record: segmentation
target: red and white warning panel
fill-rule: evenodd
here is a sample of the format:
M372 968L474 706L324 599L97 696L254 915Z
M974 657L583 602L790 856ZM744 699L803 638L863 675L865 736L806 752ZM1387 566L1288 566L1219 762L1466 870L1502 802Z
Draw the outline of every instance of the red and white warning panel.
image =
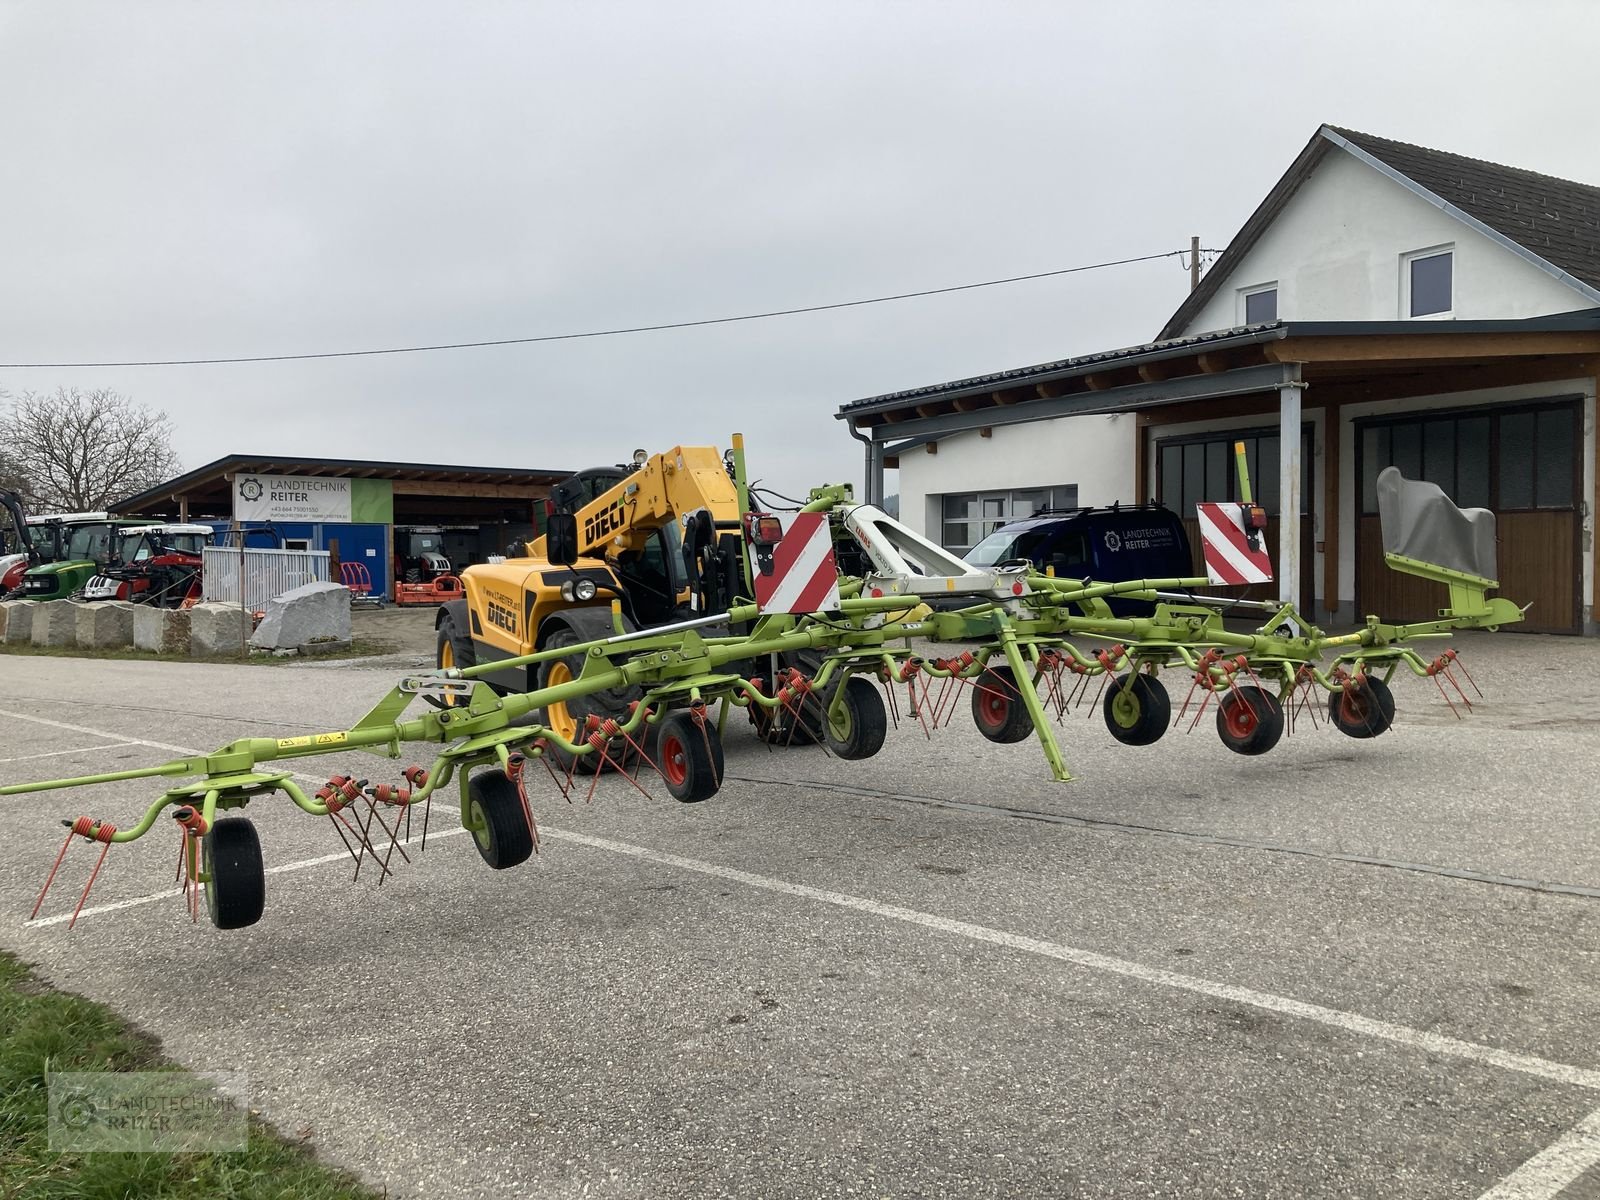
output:
M1264 514L1258 506L1233 503L1202 503L1197 504L1198 520L1209 581L1213 584L1238 585L1272 582L1273 577L1272 565L1264 544Z
M772 550L772 574L762 574L758 568L753 576L757 603L764 612L798 614L839 610L840 604L837 568L827 516L821 513L801 513L795 515L782 538Z

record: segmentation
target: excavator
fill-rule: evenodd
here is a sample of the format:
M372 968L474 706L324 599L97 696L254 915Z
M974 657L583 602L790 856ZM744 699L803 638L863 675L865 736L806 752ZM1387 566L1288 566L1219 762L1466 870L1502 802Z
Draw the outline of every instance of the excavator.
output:
M639 449L630 464L585 470L554 486L546 510L550 531L498 561L470 566L460 573L465 596L441 606L436 622L438 667L479 666L617 635L612 603L620 605L622 632L651 629L727 611L740 598L752 595L745 553L744 505L734 478L734 452L705 446L679 446L653 456ZM483 677L499 691L523 692L568 682L582 671L581 654L517 667ZM623 717L634 696L610 690L552 706L547 723L571 741L588 716ZM809 742L818 734L808 714L797 730L784 725L787 715L760 710L756 730L766 741Z

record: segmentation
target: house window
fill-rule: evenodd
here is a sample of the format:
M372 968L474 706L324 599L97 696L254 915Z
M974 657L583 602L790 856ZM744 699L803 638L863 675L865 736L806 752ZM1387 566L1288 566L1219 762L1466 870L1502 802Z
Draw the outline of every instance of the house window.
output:
M1574 508L1575 449L1579 442L1575 407L1569 402L1496 413L1467 413L1421 416L1364 426L1360 431L1362 514L1377 515L1377 475L1391 464L1406 478L1436 483L1457 506L1501 510Z
M1405 293L1405 305L1403 312L1411 317L1448 316L1453 312L1453 250L1432 249L1405 256L1403 263L1403 289Z
M1277 297L1277 288L1275 284L1242 290L1244 324L1259 324L1275 322L1278 318Z
M1195 518L1197 502L1235 502L1240 500L1234 442L1243 441L1254 501L1276 516L1280 501L1279 438L1276 432L1257 431L1162 441L1157 445L1159 500L1183 517ZM1301 515L1310 512L1312 447L1309 429L1302 434Z
M989 534L1006 524L1047 510L1058 511L1077 508L1077 484L1048 487L977 493L947 494L941 498L942 512L941 543L946 550L958 555L964 554Z

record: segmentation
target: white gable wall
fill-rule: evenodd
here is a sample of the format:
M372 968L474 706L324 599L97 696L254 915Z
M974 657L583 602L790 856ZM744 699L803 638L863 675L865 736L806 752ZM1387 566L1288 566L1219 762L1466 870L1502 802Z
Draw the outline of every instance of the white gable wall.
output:
M1076 484L1081 505L1101 505L1134 502L1135 424L1131 413L1074 417L994 427L990 438L982 438L976 430L942 438L934 455L919 446L900 455L898 473L900 519L911 528L938 543L941 532L941 495Z
M1515 319L1592 307L1594 302L1342 150L1335 147L1318 165L1183 333L1191 334L1239 326L1245 322L1240 290L1277 281L1279 320L1401 320L1402 256L1419 249L1454 246L1454 319Z

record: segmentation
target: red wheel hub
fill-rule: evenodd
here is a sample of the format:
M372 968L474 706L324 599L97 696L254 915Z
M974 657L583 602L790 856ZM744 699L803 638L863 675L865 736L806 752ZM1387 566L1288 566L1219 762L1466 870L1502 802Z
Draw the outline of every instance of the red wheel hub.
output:
M998 728L1005 723L1009 712L1010 700L1000 692L996 685L984 685L979 711L983 721L989 727Z
M1259 726L1259 719L1252 705L1237 694L1230 697L1226 707L1226 724L1230 736L1241 739L1249 736Z
M688 769L686 747L677 736L669 734L661 740L661 768L668 782L674 786L682 786L687 779Z

